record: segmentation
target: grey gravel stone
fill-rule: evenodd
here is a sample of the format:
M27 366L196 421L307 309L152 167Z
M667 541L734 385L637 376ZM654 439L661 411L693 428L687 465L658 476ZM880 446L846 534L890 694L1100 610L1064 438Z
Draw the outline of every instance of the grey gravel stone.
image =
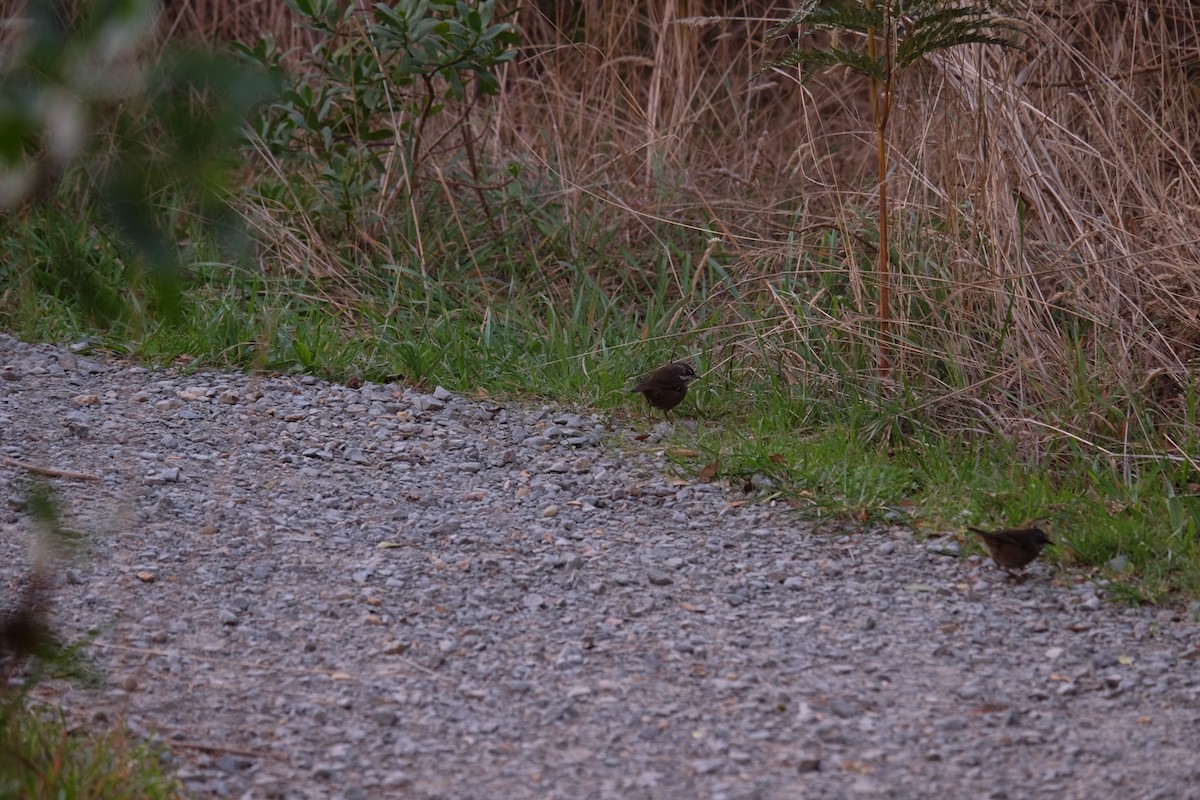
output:
M775 486L775 482L770 478L760 473L754 473L750 479L750 485L755 491L766 492L774 490Z
M964 558L955 535L924 542L895 527L820 533L769 499L747 504L742 485L694 484L666 476L663 449L686 429L661 423L643 440L626 424L564 410L476 403L451 392L367 383L353 390L313 378L156 371L0 336L0 392L0 456L98 476L98 481L55 480L65 523L86 537L88 548L64 567L53 605L55 624L68 642L99 632L87 655L108 677L107 688L89 689L46 679L38 691L85 719L120 720L135 733L217 748L176 747L171 758L181 780L196 796L305 798L401 796L418 800L693 798L780 800L801 797L1200 798L1194 753L1200 750L1198 610L1112 606L1105 586L1034 563L1022 583L1005 582L987 558ZM32 476L0 462L0 604L29 564L35 522L23 500Z
M675 581L666 573L658 570L652 570L647 573L647 580L649 584L656 586L666 586L671 584Z
M819 771L821 767L821 760L820 755L812 751L802 752L796 758L796 769L801 773L810 773Z

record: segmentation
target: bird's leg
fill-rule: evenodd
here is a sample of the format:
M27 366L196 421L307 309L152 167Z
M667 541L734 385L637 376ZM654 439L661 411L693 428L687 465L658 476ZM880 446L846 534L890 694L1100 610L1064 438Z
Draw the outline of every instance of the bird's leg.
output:
M1023 583L1026 577L1024 574L1015 572L1004 566L1004 570L1006 574L1006 579L1012 582L1019 583Z

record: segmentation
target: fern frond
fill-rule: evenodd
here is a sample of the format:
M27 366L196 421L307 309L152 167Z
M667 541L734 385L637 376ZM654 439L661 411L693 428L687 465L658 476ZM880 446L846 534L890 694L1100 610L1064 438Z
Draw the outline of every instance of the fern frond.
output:
M906 21L906 36L900 41L896 56L897 67L904 68L910 66L929 54L938 50L965 44L984 44L1004 46L1012 46L1018 36L1025 31L1015 19L995 15L985 4L981 6L971 7L942 7L921 16L911 16Z
M843 48L825 48L817 50L792 50L767 64L759 73L771 68L799 68L801 82L806 81L817 73L830 68L843 67L866 77L883 80L886 75L886 66L882 59L872 60L864 50Z
M785 20L768 31L768 41L782 37L795 28L803 25L805 29L799 36L803 38L817 31L824 30L836 30L851 31L865 34L869 29L880 30L885 23L884 13L878 5L869 10L860 3L847 3L840 5L815 8L817 0L806 0L799 9Z
M932 0L882 0L869 4L856 0L818 7L819 0L802 0L800 6L784 21L769 31L768 39L777 39L795 30L798 36L781 57L766 64L756 75L768 69L799 67L803 81L822 69L842 66L868 78L886 79L888 65L881 60L872 61L863 47L855 49L819 47L805 49L801 42L819 31L834 30L866 36L896 36L897 44L893 68L898 71L913 65L932 52L964 44L1011 46L1025 31L1018 18L1009 14L1011 3L1003 0Z
M806 21L810 14L812 14L819 0L804 0L788 18L768 30L767 41L772 41L785 35L794 27L798 26Z

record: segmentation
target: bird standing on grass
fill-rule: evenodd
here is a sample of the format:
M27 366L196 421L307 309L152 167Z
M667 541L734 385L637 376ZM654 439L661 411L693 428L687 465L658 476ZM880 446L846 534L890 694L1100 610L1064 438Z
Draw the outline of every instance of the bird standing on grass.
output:
M689 382L698 377L690 365L683 362L671 362L659 368L640 381L630 392L643 394L650 406L661 409L669 416L669 412L683 400L687 392Z
M993 560L1011 577L1014 570L1019 570L1035 560L1046 545L1053 544L1052 540L1039 528L1035 527L987 531L974 527L968 527L968 530L980 537Z

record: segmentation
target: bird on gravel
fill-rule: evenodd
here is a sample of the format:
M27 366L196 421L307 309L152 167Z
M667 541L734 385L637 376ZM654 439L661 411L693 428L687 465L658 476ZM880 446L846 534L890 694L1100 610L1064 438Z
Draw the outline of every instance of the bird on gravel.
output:
M698 376L690 365L684 362L671 362L659 368L640 381L630 392L643 394L651 407L662 409L669 417L669 412L683 400L687 392L688 384Z
M968 530L980 537L995 563L1003 569L1012 578L1014 570L1020 570L1036 559L1044 547L1054 543L1039 527L987 531L974 527L968 527Z

